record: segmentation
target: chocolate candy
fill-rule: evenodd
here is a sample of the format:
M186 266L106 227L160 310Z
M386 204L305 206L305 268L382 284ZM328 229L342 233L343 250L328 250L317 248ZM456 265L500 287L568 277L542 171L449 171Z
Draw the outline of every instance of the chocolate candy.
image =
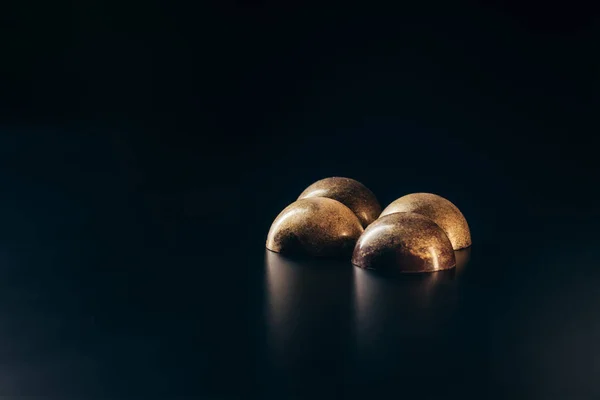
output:
M429 193L414 193L402 197L394 201L383 210L380 217L400 212L412 212L423 215L431 219L445 231L452 244L454 250L462 249L471 246L471 239L469 227L465 218L458 208L448 200L440 196Z
M306 255L320 257L334 257L350 254L358 237L362 234L363 229L357 217L348 207L333 199L322 197L311 197L298 200L287 207L280 213L272 224L266 242L267 249L286 255Z
M338 201L345 205L356 214L363 227L367 227L371 223L378 218L381 211L381 207L374 194L366 187L361 183L353 179L340 177L333 177L320 180L314 183L304 190L298 199L317 197L324 197L333 199Z
M353 253L352 264L359 267L393 274L399 272L403 273L430 272L444 270L452 268L456 265L455 255L450 241L442 229L430 219L422 215L414 213L395 213L380 218L368 227L358 240Z

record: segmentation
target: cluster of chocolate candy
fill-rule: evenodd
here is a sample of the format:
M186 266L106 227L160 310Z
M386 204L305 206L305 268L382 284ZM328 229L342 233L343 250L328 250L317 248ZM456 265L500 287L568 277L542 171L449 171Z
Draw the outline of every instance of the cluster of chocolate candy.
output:
M471 246L469 226L463 215L455 205L443 197L428 193L414 193L403 196L394 201L383 210L374 194L360 182L349 178L333 177L317 181L302 192L298 199L283 210L274 221L268 234L266 245L267 249L285 255L307 255L315 257L342 257L352 255L352 264L358 267L388 272L431 272L453 268L456 264L454 251Z

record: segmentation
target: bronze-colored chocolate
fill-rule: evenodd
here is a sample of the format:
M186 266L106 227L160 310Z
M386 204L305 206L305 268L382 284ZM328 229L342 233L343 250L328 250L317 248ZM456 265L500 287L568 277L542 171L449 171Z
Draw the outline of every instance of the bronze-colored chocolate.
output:
M363 227L366 227L371 223L378 218L381 211L381 206L373 193L368 188L358 181L349 178L339 177L331 177L317 181L304 190L299 197L299 199L315 197L324 197L333 199L338 201L350 208L356 215L360 221Z
M321 257L337 256L350 254L358 238L362 233L363 229L357 217L348 207L333 199L322 197L312 197L298 200L287 207L278 215L271 227L267 237L266 246L269 250L287 255L305 255Z
M402 197L394 201L383 210L380 217L399 212L414 212L425 216L431 219L443 229L450 240L454 250L462 249L471 246L471 237L469 227L465 218L459 209L452 203L448 200L440 196L429 193L414 193Z
M356 266L392 274L399 272L404 273L430 272L450 269L456 265L455 255L450 241L442 229L430 219L422 215L414 213L395 213L380 218L368 227L361 236L356 244L351 262Z

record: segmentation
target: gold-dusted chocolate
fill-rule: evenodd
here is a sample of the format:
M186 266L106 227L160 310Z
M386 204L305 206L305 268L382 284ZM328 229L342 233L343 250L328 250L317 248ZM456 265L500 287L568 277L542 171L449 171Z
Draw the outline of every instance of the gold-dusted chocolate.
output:
M443 229L450 240L454 250L462 249L471 246L471 237L469 227L465 218L459 209L450 201L440 196L429 193L414 193L402 197L394 201L383 210L380 217L399 212L412 212L423 215L431 219Z
M368 188L358 181L349 178L339 177L331 177L317 181L304 190L301 194L298 199L317 197L324 197L333 199L338 201L345 205L356 214L363 227L367 227L371 223L378 218L381 211L381 207L376 197Z
M286 255L304 255L320 257L332 257L350 254L358 238L362 234L363 229L357 217L348 207L333 199L322 197L313 197L298 200L287 207L279 214L272 224L266 242L266 249Z
M403 212L391 214L378 219L366 229L357 242L353 253L352 264L362 268L376 270L387 274L402 273L431 272L453 268L456 264L454 252L450 241L442 229L430 219L420 214Z

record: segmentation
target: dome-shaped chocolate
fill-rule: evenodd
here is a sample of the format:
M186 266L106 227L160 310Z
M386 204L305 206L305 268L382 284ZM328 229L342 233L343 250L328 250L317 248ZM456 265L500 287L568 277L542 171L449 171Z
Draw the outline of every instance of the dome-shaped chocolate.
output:
M353 253L352 262L355 266L393 274L399 272L405 273L424 272L430 272L449 269L457 265L452 245L444 232L438 225L428 218L422 215L414 213L395 213L379 218L366 229L357 242Z
M380 216L381 210L381 206L373 193L368 188L358 181L349 178L339 177L331 177L317 181L304 190L299 197L299 199L317 197L324 197L333 199L338 201L345 205L356 214L363 227L367 226Z
M454 250L457 250L471 246L471 237L469 227L465 218L459 209L450 201L440 196L429 193L414 193L402 197L394 201L383 210L380 217L399 212L412 212L423 215L431 219L443 229L450 240Z
M350 254L356 241L363 231L362 227L357 217L348 207L333 199L322 197L313 197L299 200L291 204L282 211L273 222L267 237L266 246L269 250L287 255L332 256L346 255Z

